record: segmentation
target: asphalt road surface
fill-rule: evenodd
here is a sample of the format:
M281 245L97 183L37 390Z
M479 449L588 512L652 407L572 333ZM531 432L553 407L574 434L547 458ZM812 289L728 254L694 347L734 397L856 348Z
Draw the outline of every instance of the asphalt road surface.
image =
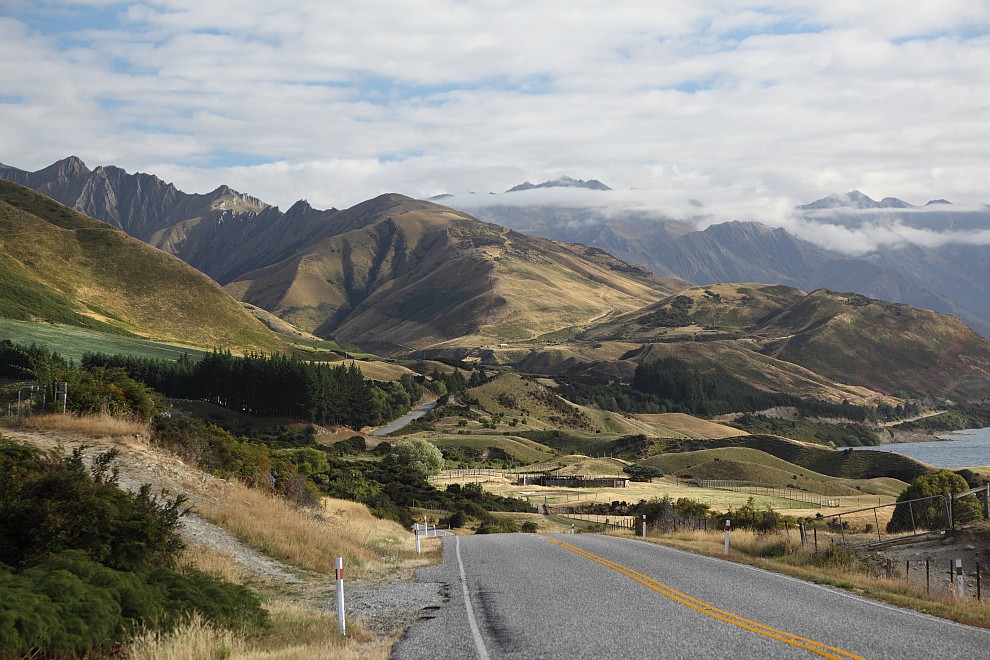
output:
M370 435L375 436L384 436L398 430L431 411L437 406L438 401L434 400L426 403L420 406L401 417L395 420L386 426L371 432Z
M438 583L450 598L442 608L425 613L396 645L392 657L401 660L425 658L735 658L830 658L848 660L856 658L941 658L980 659L990 657L990 632L874 602L831 588L819 586L723 560L704 557L634 540L594 535L560 535L502 534L444 538L443 564L417 571L417 581Z

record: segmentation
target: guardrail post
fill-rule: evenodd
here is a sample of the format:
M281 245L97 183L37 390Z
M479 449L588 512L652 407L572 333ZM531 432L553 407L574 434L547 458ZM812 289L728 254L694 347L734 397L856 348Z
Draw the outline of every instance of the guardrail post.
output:
M346 636L345 614L344 605L343 568L343 559L339 557L336 560L336 595L338 626L339 635Z

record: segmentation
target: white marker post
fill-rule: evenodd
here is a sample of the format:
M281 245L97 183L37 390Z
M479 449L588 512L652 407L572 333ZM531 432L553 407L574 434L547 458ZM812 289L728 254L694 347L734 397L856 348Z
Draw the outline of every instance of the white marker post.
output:
M415 538L415 542L416 550L417 554L421 554L421 544L419 530L418 525L414 526Z
M724 547L723 556L727 558L729 554L730 538L731 524L729 519L725 519L725 528Z
M429 535L429 527L427 521L427 517L424 513L424 527L427 538Z
M646 514L642 514L642 537L646 539Z
M344 601L343 568L342 558L337 557L336 560L336 592L338 627L339 635L346 636Z
M962 563L961 559L955 559L954 562L955 590L957 596L961 598L965 596L965 589L964 578L962 568Z
M571 533L572 535L575 534L575 525L573 522L571 528Z

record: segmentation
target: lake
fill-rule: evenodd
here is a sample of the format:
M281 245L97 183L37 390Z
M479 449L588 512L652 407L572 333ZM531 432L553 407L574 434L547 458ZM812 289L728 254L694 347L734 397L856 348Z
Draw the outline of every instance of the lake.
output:
M990 427L981 429L971 429L940 436L944 441L902 443L885 444L873 447L861 447L856 450L888 451L904 455L937 467L953 469L990 465Z

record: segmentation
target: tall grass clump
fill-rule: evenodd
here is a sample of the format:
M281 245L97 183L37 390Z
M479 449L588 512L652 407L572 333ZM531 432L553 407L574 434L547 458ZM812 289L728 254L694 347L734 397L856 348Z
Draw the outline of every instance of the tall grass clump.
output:
M88 415L56 414L48 414L25 416L13 423L18 428L37 431L56 431L95 438L108 437L113 438L124 437L149 437L148 424L135 418L116 416L103 413Z
M402 563L416 560L413 538L396 522L375 518L366 506L345 500L325 498L320 509L310 509L299 507L286 500L231 481L197 508L197 512L268 555L296 566L326 574L333 574L335 557L344 557L352 577L382 577L395 572Z

